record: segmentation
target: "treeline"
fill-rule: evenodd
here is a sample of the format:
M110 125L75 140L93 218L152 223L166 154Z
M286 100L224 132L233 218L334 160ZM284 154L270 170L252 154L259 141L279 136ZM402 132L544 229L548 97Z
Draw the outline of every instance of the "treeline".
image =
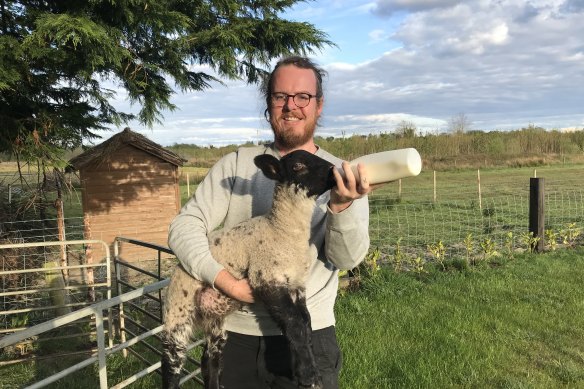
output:
M317 144L328 151L346 160L351 160L360 156L386 150L414 147L419 151L426 164L438 169L489 166L511 166L534 165L569 161L578 162L584 160L584 130L570 132L550 131L532 126L520 130L508 131L471 131L464 133L452 134L400 135L393 133L386 133L366 135L356 135L342 138L326 137L328 138L316 137ZM168 148L189 161L187 165L205 167L209 167L224 155L237 149L236 145L221 147L202 147L194 145L176 144Z

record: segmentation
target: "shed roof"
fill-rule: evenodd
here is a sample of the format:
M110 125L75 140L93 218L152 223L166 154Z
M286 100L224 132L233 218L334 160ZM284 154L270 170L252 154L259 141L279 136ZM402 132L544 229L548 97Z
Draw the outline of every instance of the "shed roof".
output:
M75 171L91 165L98 165L105 160L121 147L125 145L131 145L163 160L181 167L186 160L174 153L153 142L143 135L133 131L127 128L98 145L71 159L69 163Z

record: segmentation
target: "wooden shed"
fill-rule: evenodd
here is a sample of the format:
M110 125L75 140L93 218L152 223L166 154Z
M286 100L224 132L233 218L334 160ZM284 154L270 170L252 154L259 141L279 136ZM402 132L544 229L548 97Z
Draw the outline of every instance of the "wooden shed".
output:
M79 172L82 190L82 201L86 238L99 239L108 243L112 249L111 253L113 257L113 244L115 237L121 236L157 244L167 247L168 226L180 208L179 172L177 168L185 162L182 158L141 135L127 128L105 141L69 161L70 165ZM121 256L124 260L131 261L151 259L157 255L155 251L124 244L122 248ZM104 258L104 253L100 247L94 246L93 259Z

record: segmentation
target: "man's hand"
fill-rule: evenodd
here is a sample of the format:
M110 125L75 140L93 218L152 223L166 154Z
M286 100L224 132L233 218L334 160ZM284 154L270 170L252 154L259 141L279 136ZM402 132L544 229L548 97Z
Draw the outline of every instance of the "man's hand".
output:
M360 163L357 166L359 174L359 181L357 181L348 162L344 161L342 165L345 175L344 179L341 174L335 168L333 171L337 186L331 190L329 208L335 213L341 212L350 206L354 200L361 198L371 192L375 187L370 186L367 176L365 166Z
M242 279L240 280L232 276L227 270L223 269L218 274L214 282L215 287L228 296L236 300L246 303L253 303L254 301L252 290L247 279Z

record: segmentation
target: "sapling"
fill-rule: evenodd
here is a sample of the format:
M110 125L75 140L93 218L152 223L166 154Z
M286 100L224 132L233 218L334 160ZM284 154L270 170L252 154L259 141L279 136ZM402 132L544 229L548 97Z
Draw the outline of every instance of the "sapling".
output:
M403 266L403 262L404 256L401 249L401 242L402 238L401 237L397 239L395 252L393 258L394 265L394 269L396 272L400 272L402 270Z
M381 251L377 248L373 249L375 250L370 251L363 261L363 264L366 270L368 276L373 277L377 275L380 269L379 261L381 257Z
M427 273L427 272L424 268L424 263L423 259L419 256L410 259L410 264L412 271L417 275L415 276L420 277L423 273Z
M486 261L492 257L498 255L498 253L495 249L495 242L490 239L492 238L487 238L480 243L480 244L483 254L483 259Z
M545 232L546 242L547 242L550 249L550 250L554 251L556 250L558 233L554 231L551 229L546 229Z
M435 260L441 265L443 270L445 270L445 266L444 262L445 256L445 248L443 243L440 239L437 243L428 245L428 250Z
M536 246L540 239L540 237L535 237L532 231L528 232L526 232L522 233L520 239L526 248L526 251L532 254Z
M581 229L577 227L576 228L576 223L569 223L566 228L567 229L563 229L560 233L562 240L563 244L568 245L566 246L573 247L575 244L576 238L580 235L581 231Z

